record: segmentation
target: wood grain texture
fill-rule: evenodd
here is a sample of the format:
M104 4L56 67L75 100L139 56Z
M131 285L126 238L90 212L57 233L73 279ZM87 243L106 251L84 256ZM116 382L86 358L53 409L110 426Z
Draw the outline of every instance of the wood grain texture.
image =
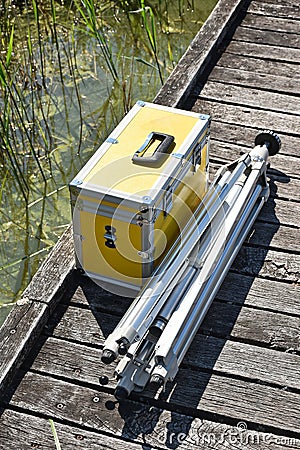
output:
M248 87L256 89L262 89L266 91L271 98L273 98L271 92L292 95L298 95L300 91L300 79L294 79L289 76L282 76L280 71L279 74L270 74L265 71L265 73L256 73L248 70L227 68L216 66L215 67L207 80L238 86ZM227 87L223 85L222 91L227 89Z
M166 400L179 409L181 407L185 413L192 412L196 415L196 410L220 414L233 419L259 423L265 426L271 426L297 433L299 429L299 395L271 387L259 385L253 383L240 380L203 373L182 368L176 379L176 385L169 394ZM288 424L286 418L289 417Z
M48 304L49 308L52 310L59 301L59 293L61 289L63 291L66 278L70 273L74 266L74 254L73 245L72 228L70 225L57 243L48 257L34 276L31 282L24 292L22 297L27 298Z
M266 110L257 109L254 107L238 105L208 100L206 100L201 98L196 100L192 110L196 112L211 114L212 120L221 121L225 123L242 125L246 127L250 127L264 129L271 129L278 133L291 134L294 136L300 136L300 116L296 115Z
M54 439L48 419L33 416L28 414L28 411L24 412L18 412L6 410L0 419L0 450L30 450L34 449L51 450L56 449ZM104 434L88 431L78 427L65 425L60 423L54 417L54 423L60 445L63 450L100 450L124 450L124 448L131 450L136 450L141 449L141 445L115 438L115 436L109 436ZM150 447L145 445L145 450L150 450Z
M224 141L220 140L211 139L211 144L210 153L212 161L216 161L219 159L220 162L231 162L239 158L243 154L250 151L254 146L249 147L238 145ZM269 158L268 163L270 163L270 167L268 173L276 172L280 172L288 177L300 178L300 158L296 156L290 156L282 155L280 153ZM299 148L297 147L299 146L295 147L295 151ZM284 136L283 138L283 146L284 144Z
M295 48L282 47L278 45L268 45L260 43L255 43L242 41L232 40L226 50L227 54L236 54L242 56L259 58L278 61L288 63L300 63L300 53L299 49Z
M299 293L299 287L295 284L290 284L268 279L246 276L233 272L229 272L226 277L217 295L217 297L223 301L262 309L266 309L271 311L296 315L300 316L300 305L298 301Z
M139 449L150 450L150 448L162 449L185 449L192 450L196 449L207 450L209 444L219 450L228 449L228 445L235 443L235 449L244 449L246 444L248 450L261 450L261 443L270 444L274 450L300 449L300 443L299 439L251 430L239 430L236 426L231 426L163 410L154 406L148 407L133 401L130 401L118 408L124 422L115 417L113 422L115 426L113 436L101 433L101 425L99 411L97 411L98 423L94 433L83 428L82 423L72 426L64 425L55 418L55 426L62 449L72 450L76 449L89 450L120 450L125 448L131 450ZM0 419L0 450L15 450L17 445L20 450L28 450L34 448L46 450L54 450L49 423L46 419L30 415L26 412L18 412L7 409ZM138 441L135 443L129 442L129 439ZM112 416L114 412L108 411L108 414ZM116 435L122 438L115 439Z
M217 295L219 300L240 305L252 306L257 308L300 316L300 306L298 302L298 294L299 288L296 284L288 283L283 283L279 281L265 279L259 277L247 276L233 272L229 272L226 277ZM90 307L95 316L98 312L105 313L110 313L117 316L123 315L130 305L131 300L114 296L108 293L105 298L101 294L101 289L95 285L92 281L87 278L82 277L81 287L78 287L71 300L71 305L80 305Z
M223 303L217 302L213 303L201 327L201 331L225 338L230 335L236 339L253 341L272 347L299 349L299 333L297 329L300 325L299 319L300 313L300 307L297 301L298 286L283 284L278 282L273 285L269 280L254 279L231 273L217 295L218 299L227 302ZM61 338L92 344L101 347L105 339L115 326L129 305L120 305L115 317L110 315L108 305L107 312L103 312L103 307L98 300L98 310L93 306L93 316L89 310L69 308L64 315L54 330L54 336ZM240 307L244 304L251 307ZM289 315L284 314L285 309ZM252 293L252 283L254 284Z
M236 24L242 16L244 10L248 4L248 0L220 0L207 20L196 36L170 76L167 82L161 89L154 100L157 103L163 104L167 106L181 106L184 102L196 83L201 79L206 77L207 73L210 69Z
M264 58L251 58L237 54L233 57L232 53L224 52L216 65L213 70L217 67L224 67L232 69L243 70L265 75L266 77L275 75L286 78L291 78L297 82L300 78L299 68L297 64L290 63L286 62L273 60Z
M300 34L290 33L287 29L285 32L279 31L269 31L265 29L256 29L240 26L236 31L234 35L233 39L243 42L250 42L258 44L262 44L272 46L286 47L287 49L294 48L300 50Z
M4 390L11 381L16 371L26 357L36 339L49 317L49 313L46 305L28 300L29 301L19 301L13 308L0 329L0 397Z
M274 0L267 0L263 1L259 0L252 1L248 10L249 13L259 14L263 15L268 16L280 17L290 19L296 19L300 18L299 7L295 2L291 1L282 1L274 2Z
M276 198L275 199L285 200L293 202L300 202L300 179L295 178L291 178L283 173L279 171L276 172L273 170L268 172L268 177L270 189L270 199ZM220 161L219 163L211 161L209 174L210 176L211 181L222 163Z
M277 280L282 280L299 283L300 279L300 255L287 253L260 248L243 246L240 251L232 266L235 271L249 275L258 276L258 275L268 277Z
M295 433L299 431L299 419L298 398L297 394L271 387L259 385L249 382L182 368L176 378L176 383L161 396L157 405L166 409L196 417L204 412L220 414L237 421L241 420L266 426L271 426ZM124 421L120 407L124 406L125 410L134 408L125 401L119 405L119 414L114 410L109 410L107 402L113 400L112 396L98 389L94 389L45 376L28 372L25 376L11 400L11 405L20 408L51 417L55 417L60 421L67 421L76 424L80 423L97 430L105 431L116 436L120 435L120 431L124 429ZM137 415L144 421L151 420L147 414L147 405L142 404L136 405L140 410ZM154 419L152 428L158 420Z
M98 375L111 375L114 366L103 366L100 357L104 340L113 329L130 304L130 299L111 295L75 271L70 276L73 266L72 237L69 229L26 291L24 307L31 305L33 314L25 312L21 320L21 343L8 333L2 345L10 365L9 350L16 345L17 357L11 367L16 368L35 341L37 347L21 368L28 371L13 394L0 419L0 448L7 450L18 448L55 448L50 426L44 418L53 417L63 449L122 449L201 449L256 448L285 449L300 448L299 441L284 441L280 438L293 439L300 430L298 371L300 346L299 259L298 217L300 196L299 155L300 122L299 93L300 34L298 28L299 9L292 0L253 0L245 19L203 89L203 84L242 15L248 0L220 0L215 10L155 100L166 105L187 107L192 103L194 111L212 114L211 156L213 171L224 161L231 161L250 148L257 131L263 128L271 128L282 136L283 151L270 162L271 196L261 213L248 239L236 259L189 350L173 384L169 383L165 393L148 390L141 396L134 394L129 401L116 403L113 396L114 380L104 387L99 386ZM259 430L261 439L271 436L270 441L218 441L209 446L199 438L207 431L218 437L236 432L235 424L243 420L250 431ZM51 317L41 337L37 337L49 313ZM183 443L178 441L179 432L184 435Z
M276 385L281 388L285 387L299 389L299 383L297 370L300 360L300 356L292 353L287 353L270 348L266 348L242 342L236 342L219 337L197 334L183 361L183 366L196 369L216 372L221 375L250 379L254 382ZM32 369L47 375L57 376L71 382L78 381L99 386L99 375L105 375L109 377L108 387L115 388L117 383L113 377L114 364L107 366L101 363L101 350L89 346L82 341L77 343L51 337L46 341L33 364ZM76 354L76 360L73 359Z
M214 152L214 146L216 141L219 141L219 145L228 143L241 146L240 151L245 151L245 146L248 150L254 146L254 144L256 135L261 131L261 127L256 128L241 124L232 124L225 122L226 118L225 116L223 121L212 120L211 125L211 135L212 149ZM274 158L270 158L271 167L277 168L274 162L277 158L281 159L283 155L286 156L295 156L299 158L299 145L300 140L299 137L285 134L281 134L280 137L282 144L279 154ZM283 159L285 165L289 165L288 158ZM239 150L237 149L234 157L239 157ZM297 189L294 189L296 194ZM220 105L221 109L222 105ZM297 176L299 176L298 172Z
M224 84L220 82L216 82L208 81L202 90L200 95L202 99L206 99L210 101L218 101L225 103L255 108L268 111L274 111L280 113L285 113L298 116L300 115L300 105L299 98L296 96L277 93L271 93L264 90L234 85Z
M298 240L299 236L299 228L280 226L264 222L263 215L259 216L257 221L254 225L252 232L247 240L248 243L256 245L260 247L268 247L277 250L287 250L295 252L300 252L300 244Z
M248 12L246 16L240 25L261 30L266 30L279 32L288 33L300 34L300 30L299 21L297 20L282 18L276 16L269 16L254 14ZM249 9L251 12L252 6L251 8L251 4Z
M299 324L299 317L290 316L280 313L276 313L249 307L240 307L227 303L224 304L216 301L214 301L201 327L202 332L206 334L212 334L216 336L230 337L238 340L245 341L274 348L278 348L291 351L299 351L300 347Z
M201 332L225 338L231 336L240 340L250 340L271 347L282 348L286 350L293 349L300 350L300 337L297 329L300 325L300 307L294 299L294 303L293 316L287 315L281 313L249 307L245 307L237 304L230 304L230 291L228 294L229 300L225 303L215 301L212 305L200 328ZM121 318L121 314L117 316L102 312L95 312L92 314L90 310L69 307L55 329L53 333L55 337L96 346L101 349L104 342L107 337L113 330ZM222 293L217 295L218 300L222 300ZM76 334L77 328L80 328L80 333Z

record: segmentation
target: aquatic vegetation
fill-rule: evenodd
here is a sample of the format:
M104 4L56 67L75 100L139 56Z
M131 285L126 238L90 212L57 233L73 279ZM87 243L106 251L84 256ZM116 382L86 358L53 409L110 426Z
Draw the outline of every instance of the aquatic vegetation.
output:
M138 99L151 100L178 60L216 2L212 0L208 2L183 0L171 1L122 0L116 1L76 0L43 2L39 0L3 0L0 6L0 166L1 177L0 188L0 294L0 304L14 301L33 276L41 260L48 253L71 220L67 185L69 181L110 131Z

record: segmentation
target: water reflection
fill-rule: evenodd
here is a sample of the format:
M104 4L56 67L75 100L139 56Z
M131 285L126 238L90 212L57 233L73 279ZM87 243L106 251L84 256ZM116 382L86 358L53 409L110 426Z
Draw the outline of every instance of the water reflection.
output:
M57 3L49 2L52 6L41 5L35 10L30 2L20 1L2 3L0 23L1 46L0 65L0 106L2 111L0 123L0 141L1 151L0 214L1 220L0 241L0 305L12 302L18 297L70 221L68 183L137 99L152 101L161 84L157 63L165 80L217 0L188 2L183 0L178 2L161 2L152 10L155 15L155 38L157 43L156 58L138 8L139 2L129 2L131 7L123 12L123 2L96 2L98 20L96 30L101 30L105 43L95 36L84 22L73 2ZM109 49L117 76L113 76L102 51L105 44Z

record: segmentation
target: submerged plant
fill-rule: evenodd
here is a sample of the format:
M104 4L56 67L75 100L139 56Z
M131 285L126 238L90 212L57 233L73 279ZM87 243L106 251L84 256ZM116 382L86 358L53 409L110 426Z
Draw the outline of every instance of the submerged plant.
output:
M81 0L81 2L78 0L74 0L77 8L82 18L85 25L89 31L90 36L96 39L99 45L105 61L110 72L114 80L118 80L119 78L113 55L112 50L106 35L104 31L103 26L101 22L101 17L97 16L96 11L94 0Z
M31 0L3 0L0 6L0 170L1 174L0 193L0 263L1 297L7 302L14 300L28 283L42 257L46 255L70 221L68 183L137 99L151 100L197 30L198 25L190 20L191 16L186 16L191 7L190 0L148 2L147 0L74 0L66 2ZM178 38L193 25L186 41ZM212 6L217 0L210 0Z
M153 54L156 64L157 69L159 73L161 84L163 84L163 78L158 58L158 47L156 30L155 21L155 16L151 7L149 6L145 6L145 0L140 0L140 4L141 8L140 10L144 28L145 28L146 32Z

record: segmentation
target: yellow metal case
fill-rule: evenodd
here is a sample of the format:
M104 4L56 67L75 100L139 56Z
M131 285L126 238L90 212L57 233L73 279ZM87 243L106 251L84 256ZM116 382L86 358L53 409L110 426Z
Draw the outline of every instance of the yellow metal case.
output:
M192 216L207 188L210 119L208 115L202 115L177 109L139 101L114 130L70 184L74 237L77 265L102 286L118 294L135 295L162 259L187 222Z

